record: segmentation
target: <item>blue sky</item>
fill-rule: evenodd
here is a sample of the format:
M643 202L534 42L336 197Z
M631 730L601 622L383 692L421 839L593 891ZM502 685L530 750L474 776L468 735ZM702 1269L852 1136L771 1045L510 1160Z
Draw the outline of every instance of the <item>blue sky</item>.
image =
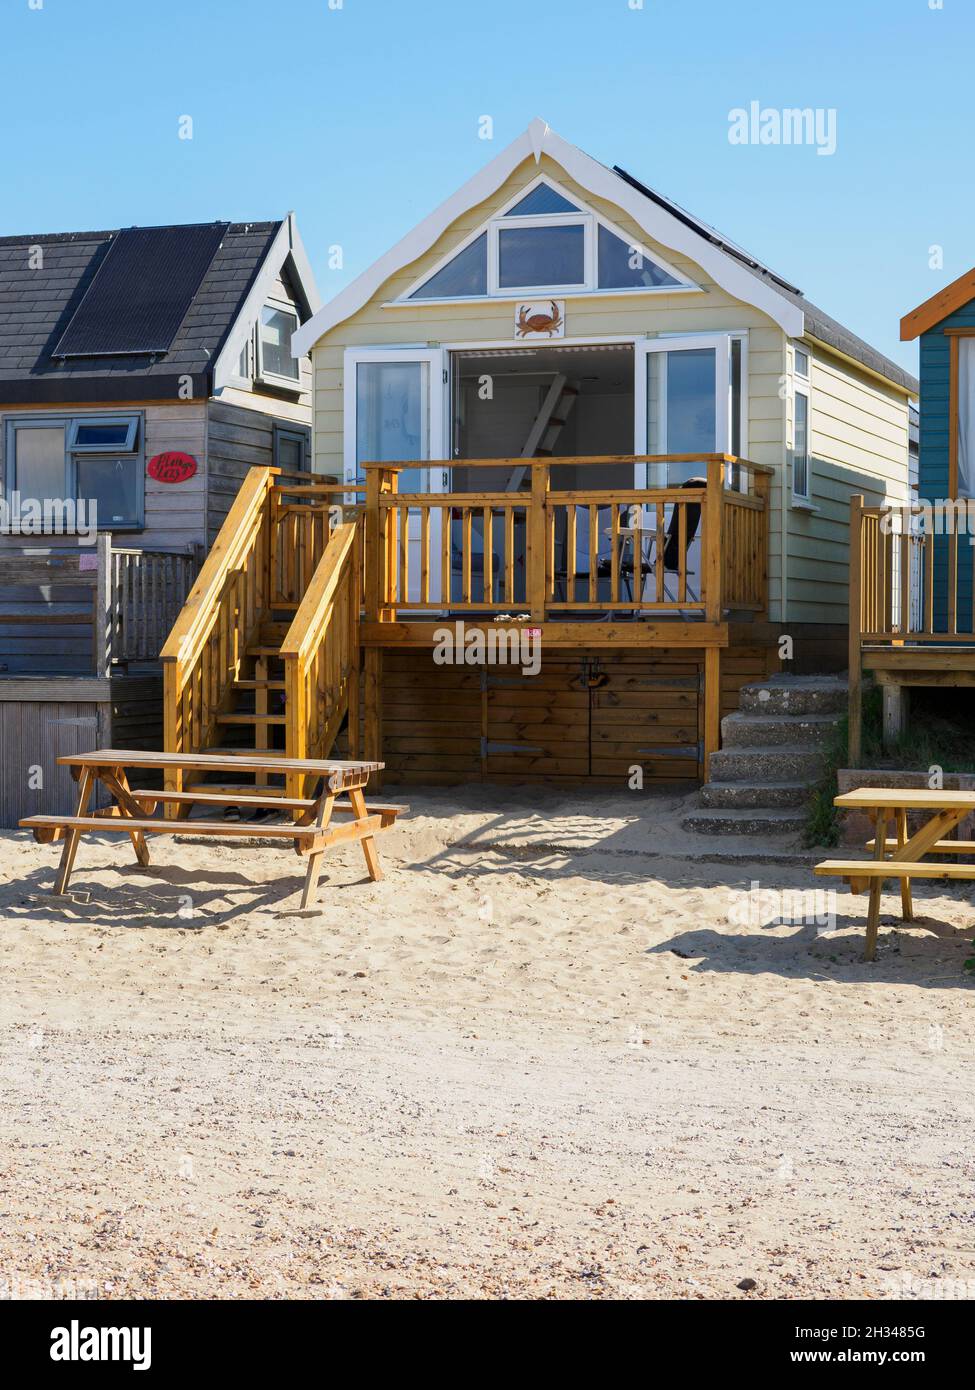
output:
M270 219L294 208L324 296L329 298L538 116L602 162L620 164L726 233L896 360L916 368L916 345L898 343L899 316L975 263L975 196L971 171L975 116L970 97L975 5L966 0L838 0L791 6L778 0L681 0L507 0L340 0L46 0L0 1L1 234L43 232L177 221ZM728 112L756 100L766 107L836 108L837 152L824 158L812 147L734 146L728 142ZM327 247L343 246L344 271L328 270ZM478 139L478 119L493 117L494 141ZM178 139L179 117L193 117L193 140ZM944 269L929 268L930 246L944 247Z

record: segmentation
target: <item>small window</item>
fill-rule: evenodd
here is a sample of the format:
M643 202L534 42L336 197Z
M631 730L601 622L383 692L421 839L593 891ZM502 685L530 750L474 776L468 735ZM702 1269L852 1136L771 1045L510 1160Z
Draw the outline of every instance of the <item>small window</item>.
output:
M103 452L107 450L132 451L135 447L136 432L138 427L138 418L134 416L108 419L76 419L70 428L69 447L73 452Z
M275 424L273 432L273 448L274 466L287 473L306 472L310 471L310 430L302 427L287 427Z
M676 286L679 282L646 256L638 246L628 244L599 223L598 230L598 284L600 288L650 288L663 285Z
M796 390L795 395L793 465L792 474L793 494L794 498L805 501L810 500L810 399L807 391Z
M796 375L806 379L809 379L809 353L796 347L795 352L795 371Z
M17 420L8 423L5 483L8 497L17 491L23 504L28 501L41 502L45 516L66 517L64 504L85 503L88 509L84 519L103 531L141 529L144 516L144 484L140 418L137 414L107 417L85 416L66 419ZM63 531L64 523L45 525L45 530Z
M538 227L502 227L498 234L498 282L500 288L514 288L580 286L585 285L585 227L580 224L554 224Z
M544 183L538 185L504 215L508 217L554 215L568 213L579 213L579 209L555 189Z
M238 365L238 373L240 377L250 381L251 378L251 359L250 355L251 345L249 338L244 344L241 350Z
M291 355L291 339L298 327L298 316L294 311L270 303L262 309L258 335L258 359L259 375L263 378L275 378L297 383L300 375L298 360Z
M410 295L411 299L442 298L487 295L487 233L483 233Z

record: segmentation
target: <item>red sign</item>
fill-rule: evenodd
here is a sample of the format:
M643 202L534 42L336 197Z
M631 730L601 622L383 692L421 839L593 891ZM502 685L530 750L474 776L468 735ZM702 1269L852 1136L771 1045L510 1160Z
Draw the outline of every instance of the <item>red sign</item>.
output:
M191 455L177 451L166 451L151 458L147 466L148 475L156 481L166 484L178 484L191 478L197 472L197 462Z

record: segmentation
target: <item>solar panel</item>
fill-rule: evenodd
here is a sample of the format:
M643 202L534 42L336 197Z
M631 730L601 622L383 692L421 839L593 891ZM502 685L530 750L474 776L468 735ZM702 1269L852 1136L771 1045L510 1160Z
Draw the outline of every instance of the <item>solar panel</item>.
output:
M199 225L124 229L116 234L89 287L55 349L54 357L79 357L166 353L228 228L229 223Z

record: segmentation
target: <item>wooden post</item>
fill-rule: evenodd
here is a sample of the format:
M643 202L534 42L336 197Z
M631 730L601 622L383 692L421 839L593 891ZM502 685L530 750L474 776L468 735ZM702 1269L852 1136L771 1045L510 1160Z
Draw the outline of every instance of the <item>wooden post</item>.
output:
M848 682L848 761L850 768L859 768L862 755L862 669L861 636L862 580L862 528L864 497L860 493L850 497L849 545Z
M547 513L550 470L547 463L531 460L531 506L528 533L528 564L527 597L533 621L542 621L545 617L547 586L546 537Z
M723 593L722 589L723 571L724 491L724 460L712 457L707 464L707 482L703 516L702 561L706 622L717 624L723 620Z
M720 685L721 676L720 665L721 649L716 646L707 646L705 650L705 673L703 733L704 739L704 781L710 780L710 755L720 749L721 690Z
M93 624L94 675L103 678L111 676L112 642L115 616L112 547L112 533L102 533L97 538L97 583L94 599Z
M363 740L365 761L382 761L383 726L382 692L383 662L383 648L368 646L365 650L364 691L364 719ZM377 787L382 785L382 772L372 773Z
M771 499L770 489L771 475L764 472L754 472L752 476L755 497L762 502L762 515L759 530L760 553L758 559L760 570L761 597L762 608L760 614L756 614L756 618L760 616L768 620L769 606L769 537L770 533L769 518Z

